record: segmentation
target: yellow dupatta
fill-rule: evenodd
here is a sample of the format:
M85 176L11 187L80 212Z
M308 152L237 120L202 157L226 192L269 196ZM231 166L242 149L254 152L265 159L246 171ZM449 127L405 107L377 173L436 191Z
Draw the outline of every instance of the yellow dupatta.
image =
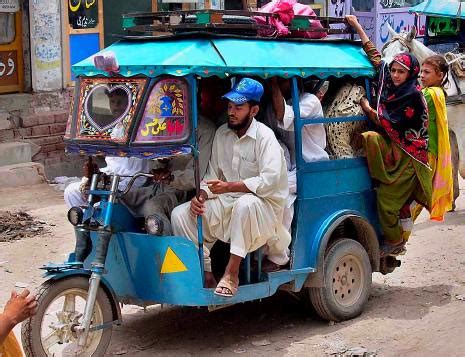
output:
M0 356L5 357L21 357L23 356L21 348L15 336L12 331L7 335L7 336L5 340L0 345Z
M436 114L436 118L438 138L438 154L435 173L433 179L432 204L430 214L430 220L443 221L445 213L452 209L453 195L453 183L452 172L451 153L448 128L446 103L444 93L442 89L438 87L431 87L425 89L430 94L434 104Z

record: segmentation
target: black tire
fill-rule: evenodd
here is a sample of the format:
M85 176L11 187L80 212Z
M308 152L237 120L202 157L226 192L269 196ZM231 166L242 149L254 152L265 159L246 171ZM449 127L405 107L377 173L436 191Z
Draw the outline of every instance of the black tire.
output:
M38 309L37 313L22 324L21 333L21 337L23 346L26 356L31 357L43 357L48 356L43 346L41 334L42 332L42 322L45 314L49 306L58 298L68 291L77 291L83 294L82 299L86 298L89 285L88 277L79 276L77 277L66 278L61 280L44 282L41 287L37 296L38 302ZM99 315L103 320L103 324L113 320L112 306L109 298L101 286L99 288L95 305L99 311ZM94 351L88 351L79 356L93 356L98 357L103 356L110 342L112 333L112 328L106 328L101 330L101 336ZM94 313L97 311L94 307Z
M336 322L351 319L361 314L368 299L370 291L372 279L372 269L367 252L361 244L354 240L345 238L337 241L329 246L325 255L324 262L324 276L325 286L320 288L309 288L308 292L311 302L317 313L323 319Z

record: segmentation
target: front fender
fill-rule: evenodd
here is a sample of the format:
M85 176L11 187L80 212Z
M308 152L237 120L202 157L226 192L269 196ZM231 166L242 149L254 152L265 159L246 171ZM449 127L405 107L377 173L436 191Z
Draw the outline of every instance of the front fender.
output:
M73 277L79 276L87 278L90 278L92 271L88 269L80 268L82 269L70 269L57 272L53 273L52 272L48 272L44 275L48 278L45 282L55 282L60 280L67 279ZM113 320L114 321L122 322L122 316L120 307L118 303L117 297L114 291L108 282L102 277L101 280L101 286L109 298L112 306Z

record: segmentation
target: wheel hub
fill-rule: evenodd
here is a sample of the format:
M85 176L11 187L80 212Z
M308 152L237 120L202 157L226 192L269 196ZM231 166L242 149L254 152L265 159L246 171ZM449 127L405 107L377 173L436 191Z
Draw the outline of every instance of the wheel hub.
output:
M82 315L81 313L75 312L60 311L56 313L58 323L52 321L49 326L54 332L60 343L68 343L77 339L77 334L73 331L75 326L79 325L79 319Z
M334 295L336 302L341 305L347 307L353 305L358 299L362 291L363 281L362 266L360 261L354 255L347 255L340 259L335 266L332 276L332 292Z
M348 284L347 281L347 277L345 274L341 279L341 283L343 286Z

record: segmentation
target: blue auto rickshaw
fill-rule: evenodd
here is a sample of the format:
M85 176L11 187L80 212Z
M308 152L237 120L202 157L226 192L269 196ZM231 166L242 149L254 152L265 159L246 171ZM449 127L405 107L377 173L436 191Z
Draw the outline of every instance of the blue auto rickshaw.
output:
M66 263L44 265L46 279L38 294L39 308L37 314L24 323L22 329L23 345L28 356L54 356L64 348L83 356L102 356L111 340L112 326L122 323L120 304L150 305L163 304L199 307L217 307L266 298L280 290L303 291L321 317L335 322L359 316L368 298L373 272L389 273L400 264L394 257L380 259L375 191L363 157L307 163L302 158L302 129L305 124L359 121L367 119L363 117L302 119L296 114L295 129L297 176L297 197L292 232L290 268L271 273L263 273L260 268L261 251L253 252L245 259L238 293L230 298L221 297L203 286L203 245L196 246L184 237L158 235L150 233L153 228L135 218L120 201L138 177L151 177L146 172L134 175L124 192L117 189L121 176L115 175L102 183L100 173L93 174L86 207L73 207L67 215L78 236L92 244L83 246L78 243ZM269 39L246 36L196 32L157 37L129 35L97 55L72 66L77 81L65 138L67 152L93 157L100 156L138 157L148 159L170 158L180 155L192 155L198 159L197 127L198 123L198 84L206 77L224 78L250 76L266 79L275 76L292 79L293 112L299 113L297 78L311 78L320 82L334 78L362 79L370 93L370 78L376 73L358 43L348 40ZM115 118L104 111L103 93L124 90L128 99L124 113ZM153 21L152 14L126 16L125 21L139 26L143 18ZM105 71L94 64L110 53L111 64ZM90 251L83 263L76 257L90 247ZM195 13L198 20L212 13L207 11ZM258 268L251 268L252 254L258 262ZM200 180L196 164L196 187Z

